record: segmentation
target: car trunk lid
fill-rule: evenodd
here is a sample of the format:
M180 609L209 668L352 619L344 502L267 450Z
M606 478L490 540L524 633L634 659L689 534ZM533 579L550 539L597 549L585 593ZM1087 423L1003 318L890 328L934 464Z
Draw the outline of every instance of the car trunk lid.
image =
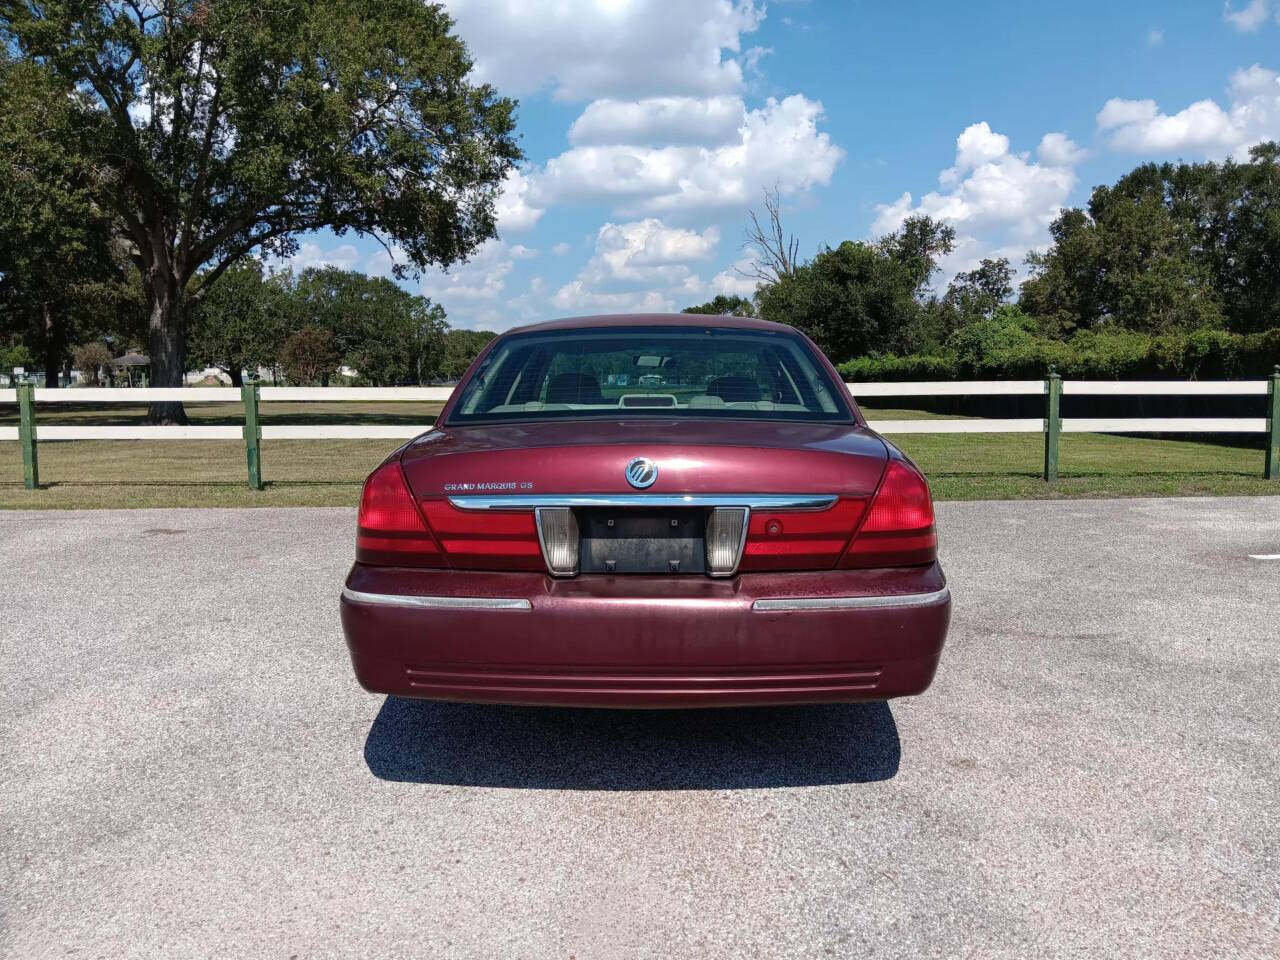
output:
M879 483L888 456L884 443L867 429L854 425L746 421L703 422L647 420L508 425L432 431L404 449L401 461L404 477L451 566L475 569L547 569L556 574L704 574L724 577L738 571L830 568L838 562ZM656 476L627 468L643 457L656 466ZM551 545L551 530L565 542ZM569 558L563 569L550 558Z
M405 449L401 463L413 494L420 499L481 495L558 494L621 494L638 492L626 477L627 465L643 456L657 463L657 478L642 491L647 494L816 494L865 499L875 491L888 456L884 443L873 433L860 425L767 421L634 420L552 422L439 429L424 435Z

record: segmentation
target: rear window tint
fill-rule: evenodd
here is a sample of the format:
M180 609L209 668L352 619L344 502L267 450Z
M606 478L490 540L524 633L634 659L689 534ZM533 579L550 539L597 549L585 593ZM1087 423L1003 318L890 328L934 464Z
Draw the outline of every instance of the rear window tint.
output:
M790 333L713 327L703 328L635 328L561 330L520 334L501 340L463 386L449 423L510 422L556 419L611 418L646 416L849 422L850 410L806 341Z

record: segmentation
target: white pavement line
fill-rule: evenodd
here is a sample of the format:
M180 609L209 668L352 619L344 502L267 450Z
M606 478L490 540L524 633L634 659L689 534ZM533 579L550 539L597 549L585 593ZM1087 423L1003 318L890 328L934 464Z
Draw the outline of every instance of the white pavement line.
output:
M1262 554L1260 555L1249 555L1250 558L1261 561L1271 561L1280 560L1280 554Z

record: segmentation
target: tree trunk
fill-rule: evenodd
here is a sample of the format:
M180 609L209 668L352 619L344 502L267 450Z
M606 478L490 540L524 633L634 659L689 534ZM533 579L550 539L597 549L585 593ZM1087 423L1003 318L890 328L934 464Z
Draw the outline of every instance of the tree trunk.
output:
M59 376L63 363L63 356L65 349L62 325L57 322L46 303L43 307L44 325L44 354L43 361L45 373L45 388L59 388Z
M228 371L230 376L232 386L236 388L242 387L244 382L243 375L243 371L240 366L235 365Z
M147 288L149 312L149 343L150 377L147 385L154 387L182 387L185 365L186 306L181 288L175 277L165 276L162 270L153 267ZM184 425L189 422L182 402L157 402L149 404L148 421L153 424Z

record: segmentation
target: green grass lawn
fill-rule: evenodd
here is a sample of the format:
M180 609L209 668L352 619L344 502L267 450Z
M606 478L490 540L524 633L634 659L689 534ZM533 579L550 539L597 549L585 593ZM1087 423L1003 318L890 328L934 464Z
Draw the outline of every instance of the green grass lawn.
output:
M23 489L21 453L17 442L0 442L0 508L101 508L114 507L355 505L364 476L396 445L396 441L264 441L261 450L266 491L254 492L246 487L245 451L241 441L162 441L47 441L39 446L41 490ZM1263 480L1261 438L1252 446L1103 435L1064 435L1060 446L1060 481L1053 487L1040 480L1044 442L1039 434L907 435L892 438L923 468L938 500L1280 493L1280 483ZM440 405L408 402L335 403L263 403L264 424L390 423L415 425L432 423ZM41 405L38 424L130 424L146 422L144 406ZM187 411L196 424L241 424L239 404L190 404ZM872 420L912 419L930 416L915 410L863 408ZM15 406L0 406L0 423L13 424Z
M1105 497L1280 494L1280 481L1267 481L1262 476L1264 457L1262 449L1190 441L1091 434L1065 434L1060 441L1059 480L1054 486L1043 482L1043 437L1037 434L911 435L890 438L912 457L927 475L936 500L1012 499L1074 497Z

